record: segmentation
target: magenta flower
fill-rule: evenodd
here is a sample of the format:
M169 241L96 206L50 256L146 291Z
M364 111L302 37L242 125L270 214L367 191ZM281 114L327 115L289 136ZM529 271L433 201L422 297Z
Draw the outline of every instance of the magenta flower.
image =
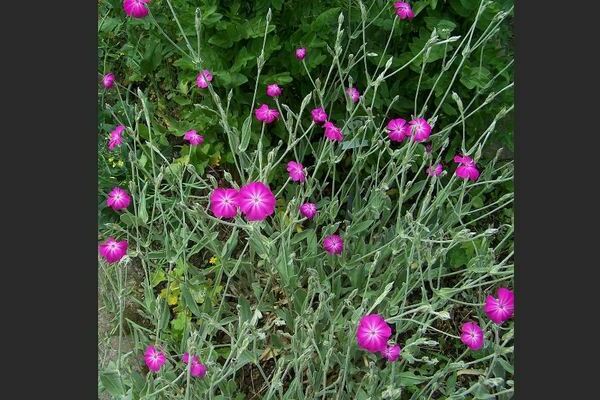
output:
M198 134L195 130L191 130L184 133L184 140L188 141L189 142L191 146L196 146L201 144L205 141L203 136Z
M460 156L458 155L454 157L453 161L459 164L456 170L456 176L464 180L470 180L475 181L479 178L480 174L473 159L468 156Z
M123 0L123 8L126 14L131 17L136 18L143 18L147 16L149 11L147 4L152 0Z
M307 203L309 202L302 204L299 208L299 210L301 214L302 215L308 219L312 219L316 214L317 212L317 208L315 204L313 203Z
M126 240L122 241L116 241L114 238L110 237L104 242L99 245L99 252L102 257L109 263L114 263L119 261L125 256L127 252L128 244Z
M431 127L428 123L424 118L416 118L409 122L410 127L413 138L414 141L418 142L422 142L426 141L429 137L431 133Z
M346 89L346 93L351 99L354 103L357 103L359 101L360 97L360 92L354 87L350 87Z
M149 369L153 372L158 372L162 366L166 363L166 359L165 354L157 349L153 345L149 345L146 349L144 353L144 358L145 362Z
M429 167L427 170L427 174L430 176L440 176L443 171L443 167L441 163L439 163Z
M343 139L343 135L341 130L332 123L328 121L324 125L324 135L328 140L341 142Z
M210 209L215 216L219 218L232 218L236 216L238 212L238 205L237 201L238 197L238 191L230 188L215 188L210 195Z
M127 191L119 187L115 187L109 192L108 197L106 202L108 207L111 207L113 210L117 211L122 209L126 209L130 204L131 198L127 192Z
M328 116L325 111L322 107L314 108L311 112L312 119L315 124L319 124L319 125L327 121Z
M122 135L126 127L122 125L118 125L114 130L110 132L109 136L108 149L112 151L115 148L123 143L123 140Z
M389 140L396 142L402 142L406 138L410 136L410 127L405 119L400 118L396 118L389 121L386 127L388 134Z
M289 176L292 181L299 182L304 182L306 178L306 174L305 174L303 165L301 163L293 161L289 161L287 165L287 170L289 174Z
M104 87L104 88L109 89L113 87L115 82L115 77L113 73L109 73L105 75L104 75L102 79L102 83Z
M274 213L276 202L275 197L268 186L261 182L251 182L241 188L238 195L238 204L242 213L244 213L249 221L261 221L265 219L269 216Z
M197 87L202 88L206 88L209 86L209 82L213 81L213 76L211 72L207 69L205 69L197 75L196 81Z
M341 254L343 250L344 245L343 240L339 235L334 234L328 236L324 238L323 242L323 246L326 252L332 255L336 254L337 255Z
M277 97L281 95L282 93L282 89L276 84L269 84L271 85L267 85L266 92L267 95L271 97Z
M298 60L303 60L305 57L307 52L306 48L299 48L295 50L295 55Z
M277 120L279 116L279 112L275 109L270 109L267 104L263 104L255 110L256 119L262 122L269 124Z
M473 322L466 322L461 327L461 334L460 338L463 343L472 350L478 350L483 347L484 340L484 336L482 330L477 323Z
M191 364L190 375L194 377L202 378L206 375L207 371L207 367L201 363L197 355L193 355ZM189 360L189 353L185 352L183 356L182 360L184 364L188 364Z
M383 317L377 314L372 314L361 317L356 333L357 344L362 348L373 353L386 351L387 347L387 342L392 332L390 326L385 321Z
M411 20L414 18L414 13L409 3L400 1L394 3L394 7L396 8L396 13L399 17L402 20L406 19Z
M391 346L387 346L383 351L381 351L382 356L388 360L390 362L394 362L399 358L401 350L401 347L397 344L395 344Z
M499 288L497 292L497 299L490 295L487 296L483 309L486 314L495 324L500 325L512 317L514 313L514 294L512 290L505 288Z

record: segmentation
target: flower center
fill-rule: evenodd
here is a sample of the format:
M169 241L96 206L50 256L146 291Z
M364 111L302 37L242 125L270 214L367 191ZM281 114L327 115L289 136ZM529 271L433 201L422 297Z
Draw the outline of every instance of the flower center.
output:
M260 196L256 195L252 197L252 200L251 200L254 205L257 205L261 203L261 199Z

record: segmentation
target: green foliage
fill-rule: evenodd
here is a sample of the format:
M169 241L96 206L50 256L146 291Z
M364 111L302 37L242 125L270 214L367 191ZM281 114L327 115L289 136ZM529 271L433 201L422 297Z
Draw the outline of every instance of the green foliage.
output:
M395 19L391 1L348 1L219 1L153 0L150 16L139 21L124 17L120 0L99 3L99 73L115 72L119 88L99 93L99 218L101 235L128 239L129 255L116 265L100 264L100 286L115 313L119 344L126 333L135 343L129 352L118 347L116 360L100 359L99 390L115 398L140 399L311 399L315 398L392 399L509 399L513 394L512 321L498 327L490 323L481 308L485 296L500 286L512 286L512 99L511 1L460 0L412 1L416 16L411 22ZM214 218L208 209L208 194L216 187L236 187L256 179L267 182L278 198L276 213L265 222L249 223L241 217L226 221ZM403 347L401 361L391 364L358 348L354 336L359 317L371 312L381 313L395 330L392 339ZM430 153L414 142L390 143L383 128L390 118L424 116L434 125ZM253 109L260 103L276 104L265 95L265 84L278 82L284 90L276 105L283 111L278 122L266 128L253 118ZM310 123L310 110L321 103L346 136L341 145L324 141L321 128ZM458 339L461 323L475 319L486 332L486 346L470 353ZM456 179L452 157L459 152L473 156L482 174L476 183ZM168 354L168 361L158 374L148 374L138 360L147 344L157 344ZM133 205L119 215L104 205L106 192L118 184L132 193ZM198 355L210 370L204 379L188 378L180 357L185 351ZM292 158L304 163L309 179L302 185L288 182L284 164ZM123 145L113 152L106 151L106 135L118 122L130 127ZM344 238L345 251L340 257L328 256L322 249L322 237L336 232ZM316 202L320 211L312 222L299 217L297 208L304 201ZM193 128L205 136L205 144L192 148L182 141L183 132ZM195 87L197 73L207 67L215 75L208 90ZM346 100L343 90L354 83L364 96L357 105ZM426 167L441 161L446 171L438 178L427 177ZM127 272L135 265L141 272L134 286L127 285ZM304 64L295 59L294 49L303 45L309 52ZM509 150L508 156L498 152L500 146Z

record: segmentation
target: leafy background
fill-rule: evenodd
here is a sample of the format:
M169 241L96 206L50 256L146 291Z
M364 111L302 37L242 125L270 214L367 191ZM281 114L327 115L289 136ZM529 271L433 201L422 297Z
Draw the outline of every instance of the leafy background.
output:
M313 78L327 74L327 48L335 34L339 12L349 10L348 24L360 19L360 10L356 1L268 1L198 1L174 0L174 4L187 35L194 37L195 8L201 7L203 19L203 38L202 55L205 65L214 73L214 89L231 91L230 124L239 130L252 105L256 67L256 58L261 48L267 10L271 8L273 15L265 48L265 65L258 87L275 82L284 88L281 100L293 109L298 109L303 98L313 87L302 65L294 58L294 50L301 46L308 48L307 66ZM205 136L205 144L191 154L190 160L201 173L208 167L232 166L231 151L224 145L222 131L214 114L197 106L201 102L213 107L211 98L194 87L197 67L180 55L148 19L134 20L125 17L120 0L104 0L99 3L99 73L113 71L122 85L145 90L154 107L152 111L159 121L155 135L166 155L189 154L189 148L183 144L182 135L186 130L195 129ZM411 3L417 16L409 23L398 24L386 54L395 56L392 68L404 64L421 50L433 28L437 28L441 38L466 34L480 2L476 0L430 0ZM504 87L512 81L512 27L509 19L475 57L469 58L460 73L459 83L452 88L465 103L476 95L485 96ZM413 113L413 101L421 65L419 61L396 75L391 85L384 81L378 90L373 113L384 111L395 95L400 97L391 108L397 115L408 116ZM107 102L114 104L113 93L102 94L99 104L99 121L100 185L104 190L126 179L126 167L113 168L105 148L105 135L114 125L111 115L102 105ZM369 18L374 21L368 32L370 51L381 55L395 18L391 1L377 0L368 5ZM494 100L494 105L470 117L467 144L485 129L489 120L506 104L512 104L513 92L507 89ZM510 115L503 120L482 158L483 163L495 157L497 148L503 148L502 158L511 158L513 149L512 120ZM441 65L444 49L439 45L433 49L426 65L420 92L425 96L434 83ZM179 46L186 47L164 1L156 0L152 4L153 15L170 37L180 37ZM480 31L486 27L495 13L509 8L513 0L492 1L477 25ZM272 127L266 138L266 147L287 136L282 124ZM451 74L444 74L434 92L434 107L438 105L451 78ZM444 101L442 118L456 117L458 111L455 105ZM446 163L460 147L460 139L456 136L448 148ZM357 74L352 77L359 90L365 77ZM260 89L256 103L267 102L267 95ZM379 57L369 57L368 62L375 66L380 62ZM259 130L253 130L252 144L258 142ZM500 74L491 87L483 87L491 78ZM356 54L359 46L355 44L346 53ZM507 192L512 192L512 182L502 188ZM102 222L110 213L100 215ZM453 49L454 43L449 43L448 52ZM379 12L387 6L387 12Z

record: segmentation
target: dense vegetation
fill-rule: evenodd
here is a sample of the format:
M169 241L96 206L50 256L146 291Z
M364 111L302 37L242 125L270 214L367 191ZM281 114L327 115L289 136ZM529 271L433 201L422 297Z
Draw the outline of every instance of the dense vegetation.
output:
M410 2L414 18L400 18L392 1L227 1L151 0L144 18L127 16L121 0L99 1L99 82L108 73L114 73L115 85L99 85L98 108L99 195L98 199L99 243L110 237L128 244L126 255L113 260L102 255L99 260L99 313L104 320L99 333L99 394L119 399L278 399L507 399L513 397L513 320L496 321L484 308L499 288L512 288L513 272L512 158L513 62L511 43L512 1L449 0ZM276 198L275 212L254 222L243 209L232 219L217 215L211 195L218 188L242 189L254 180L266 183ZM379 313L391 328L390 342L401 346L400 358L391 361L358 345L356 333L362 316ZM433 129L424 140L391 141L388 122L399 117L409 122L423 117ZM323 106L328 120L344 134L342 142L329 141L310 111ZM483 346L473 351L461 339L461 327L475 321L485 334ZM279 112L273 124L260 122L254 112L263 103ZM166 358L156 372L143 356L149 345ZM469 164L454 159L469 155L479 176L465 180L458 169ZM118 186L132 199L124 208L107 205ZM337 233L343 240L342 254L331 254L323 239ZM303 164L304 183L296 182L285 168L289 160ZM185 352L198 356L207 375L193 376L193 367L200 363L181 361ZM297 208L308 201L318 208L315 218L305 218ZM122 124L122 142L108 148L109 133ZM206 88L197 87L197 75L207 68L213 76ZM195 129L205 140L195 146L186 134ZM268 96L266 86L277 83L282 90L281 96ZM347 94L348 86L361 92L357 103ZM294 52L303 46L307 56L299 61ZM444 172L432 173L439 163Z

